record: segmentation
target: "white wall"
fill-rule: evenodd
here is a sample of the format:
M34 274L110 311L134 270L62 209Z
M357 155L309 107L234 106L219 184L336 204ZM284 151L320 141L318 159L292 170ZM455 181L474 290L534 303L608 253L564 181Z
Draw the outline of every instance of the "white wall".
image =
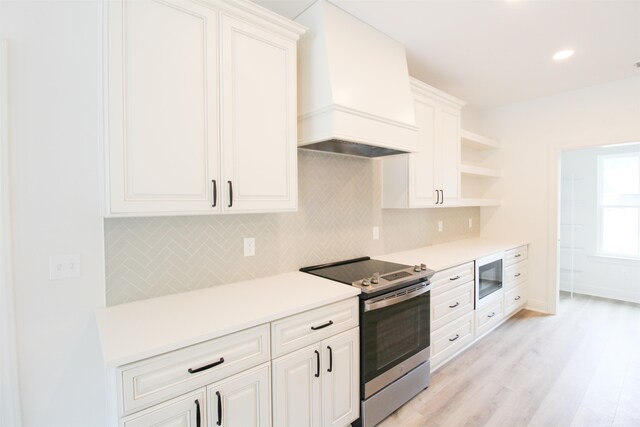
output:
M554 292L557 272L557 243L552 239L558 234L558 168L561 149L584 147L640 140L640 76L607 84L574 91L487 111L483 115L486 133L502 143L501 160L503 176L497 186L503 198L503 206L496 208L482 208L482 234L496 236L515 236L530 241L530 274L529 307L545 311L555 312L557 297Z
M99 172L102 133L101 38L102 14L100 1L1 1L2 14L1 35L11 40L9 87L13 177L16 307L19 375L23 426L100 426L105 424L105 385L93 310L104 305L105 288L104 283L103 226L99 207L100 193ZM77 279L49 281L49 256L53 254L81 254L81 277Z
M615 147L599 147L575 150L568 150L562 153L561 163L560 232L560 289L585 294L640 303L640 261L599 256L598 249L598 156L607 154L638 153L640 145L634 144Z

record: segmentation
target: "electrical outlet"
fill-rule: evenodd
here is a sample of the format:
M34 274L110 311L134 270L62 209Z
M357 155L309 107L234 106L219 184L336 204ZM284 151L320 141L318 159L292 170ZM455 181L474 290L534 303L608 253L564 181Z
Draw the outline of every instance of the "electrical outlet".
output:
M471 228L473 227L473 222L472 218L468 218L468 227Z
M442 232L443 230L443 221L441 220L439 221L438 222L438 232Z
M62 255L50 256L50 280L56 280L76 278L80 277L80 255L76 254L72 255Z
M373 229L373 240L379 240L380 235L379 234L379 228L378 226L374 226Z
M251 237L249 238L244 238L244 256L246 257L251 256L255 256L256 247L255 242L255 238Z

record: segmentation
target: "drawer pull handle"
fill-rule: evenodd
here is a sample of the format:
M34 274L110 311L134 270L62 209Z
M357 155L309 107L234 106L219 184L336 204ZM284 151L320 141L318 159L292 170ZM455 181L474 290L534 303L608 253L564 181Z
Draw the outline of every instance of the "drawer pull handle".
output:
M454 308L460 305L460 304L461 303L457 302L453 305L449 305L449 308L453 309Z
M317 379L320 375L320 353L316 350L315 350L317 366L316 366L317 368L315 376Z
M516 277L522 276L521 275L521 273L517 273L513 276Z
M201 427L201 413L199 400L196 399L195 401L196 409L196 427Z
M218 402L217 415L218 419L216 423L219 426L221 426L222 422L222 400L221 395L219 391L216 391L217 401Z
M516 301L522 298L520 297L522 296L518 296L513 299Z
M486 316L489 318L491 318L495 316L497 314L494 312L492 312Z
M519 253L517 254L516 255L515 253L514 258L517 258L521 256L521 254Z
M334 322L330 320L330 321L326 323L319 326L312 326L311 329L315 331L315 330L319 330L332 325L333 323Z
M331 347L329 346L327 346L327 347L329 351L329 365L328 372L332 372L333 358L332 354L333 352Z
M452 277L448 280L452 281L457 280L461 277L458 275L454 277Z
M188 371L191 374L197 373L214 367L219 365L223 363L225 358L221 357L218 361L212 363L201 367L193 369L194 368L189 368Z
M460 337L459 334L455 334L457 335L453 338L450 338L449 341L452 342L456 340Z

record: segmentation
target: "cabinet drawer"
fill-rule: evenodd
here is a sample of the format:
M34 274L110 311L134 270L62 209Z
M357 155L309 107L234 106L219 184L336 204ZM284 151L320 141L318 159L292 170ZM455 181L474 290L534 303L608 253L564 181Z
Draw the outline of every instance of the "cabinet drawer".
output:
M511 289L520 283L526 280L528 275L528 262L519 262L504 269L504 278L505 290Z
M459 318L473 311L474 301L474 282L469 282L437 295L433 297L431 303L431 329L434 331Z
M473 312L465 315L458 320L442 328L432 335L432 365L436 367L473 341L473 320L474 322Z
M450 290L459 285L474 280L474 262L470 262L465 264L454 267L435 273L431 280L432 286L432 296L435 296L443 292Z
M518 247L505 252L504 257L504 263L505 267L509 266L524 260L528 258L528 248L527 244L522 246Z
M272 357L275 358L352 328L358 326L359 320L359 301L358 297L318 308L271 323L272 343Z
M476 336L479 337L497 325L504 318L504 301L502 295L500 297L489 303L487 305L476 311L477 318L476 321Z
M526 302L527 298L527 283L525 282L518 285L505 293L505 316L510 314L517 309L522 306Z
M121 392L120 401L120 414L124 415L169 399L211 383L269 360L269 326L266 324L184 348L118 368L118 378Z

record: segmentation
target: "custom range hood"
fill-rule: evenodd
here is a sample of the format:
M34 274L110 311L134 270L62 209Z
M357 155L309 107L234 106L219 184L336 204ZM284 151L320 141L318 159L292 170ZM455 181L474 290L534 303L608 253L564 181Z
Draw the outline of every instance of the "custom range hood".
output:
M309 28L298 43L298 148L332 152L357 156L374 157L417 151L418 134L404 46L325 0L318 0L294 20Z

